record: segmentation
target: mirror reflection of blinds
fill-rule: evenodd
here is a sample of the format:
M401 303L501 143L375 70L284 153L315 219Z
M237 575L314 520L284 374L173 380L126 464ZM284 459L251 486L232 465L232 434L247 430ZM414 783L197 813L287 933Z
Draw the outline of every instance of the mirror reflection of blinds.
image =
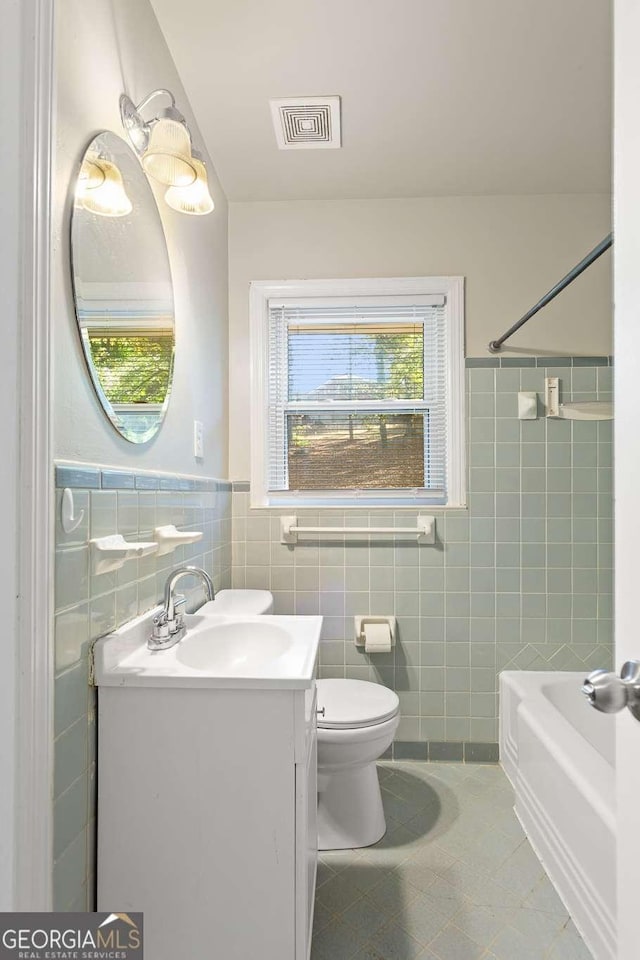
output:
M99 329L111 332L115 330L127 331L131 330L148 331L162 331L171 336L174 332L174 322L171 316L162 316L155 313L147 317L143 315L125 313L120 315L110 314L97 314L89 316L82 314L79 318L81 329L86 329L92 332Z
M446 492L447 418L446 383L446 331L444 297L400 298L375 298L366 303L322 301L269 302L268 421L268 487L270 491L425 490L439 498Z
M86 333L90 340L97 337L107 337L117 339L124 339L130 337L149 337L153 338L162 337L173 339L174 332L172 327L161 325L149 325L131 321L126 324L115 324L109 321L99 323L93 323L82 326L82 331Z

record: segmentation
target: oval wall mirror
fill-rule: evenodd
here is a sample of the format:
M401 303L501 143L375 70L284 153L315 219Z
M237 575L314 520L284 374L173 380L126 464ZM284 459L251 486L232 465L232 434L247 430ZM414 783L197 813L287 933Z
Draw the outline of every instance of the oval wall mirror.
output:
M122 436L133 443L145 443L159 431L166 412L172 384L175 340L173 289L165 236L153 192L134 152L119 136L107 131L98 135L87 147L77 179L71 225L71 262L76 314L84 353L94 388L109 420Z

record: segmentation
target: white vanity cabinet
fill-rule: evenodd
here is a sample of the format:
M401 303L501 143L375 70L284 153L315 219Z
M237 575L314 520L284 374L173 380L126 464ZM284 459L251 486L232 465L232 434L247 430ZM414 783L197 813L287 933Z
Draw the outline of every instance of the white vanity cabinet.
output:
M316 742L315 699L306 691L136 689L111 687L99 689L98 909L117 912L144 911L146 954L154 960L213 957L229 960L306 960L309 955L317 852L316 811Z
M202 685L137 685L133 675L121 685L98 672L98 910L114 912L143 911L146 956L154 960L213 958L227 960L309 960L317 857L316 780L317 739L314 665L311 674L299 685L219 688Z

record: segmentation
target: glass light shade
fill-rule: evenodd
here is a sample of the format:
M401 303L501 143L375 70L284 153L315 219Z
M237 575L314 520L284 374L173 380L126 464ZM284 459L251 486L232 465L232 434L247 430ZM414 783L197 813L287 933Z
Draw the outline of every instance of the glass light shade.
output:
M165 200L170 207L179 212L191 215L203 215L212 212L214 208L214 203L209 191L206 169L202 161L194 157L192 161L197 171L197 178L193 183L185 187L172 186L166 191Z
M105 174L99 164L98 158L92 159L85 159L82 164L78 180L78 191L83 192L90 189L94 189L102 185L105 181Z
M148 145L141 162L146 173L163 184L182 187L190 186L196 180L197 172L191 153L191 146L189 132L183 124L173 119L161 118L152 127Z
M126 192L121 172L115 164L102 158L83 162L78 182L77 197L82 206L87 210L102 216L113 217L126 216L132 212L133 206Z

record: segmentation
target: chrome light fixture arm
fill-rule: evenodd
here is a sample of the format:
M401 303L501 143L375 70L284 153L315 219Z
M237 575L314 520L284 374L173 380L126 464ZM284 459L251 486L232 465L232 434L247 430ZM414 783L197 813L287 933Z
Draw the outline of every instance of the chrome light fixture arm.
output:
M166 88L158 88L145 97L134 109L139 113L156 97L160 96L164 96L168 97L171 103L171 107L175 108L175 98L171 91Z
M176 107L175 98L171 91L165 88L158 88L145 97L137 106L127 94L122 94L119 101L121 121L126 132L137 153L141 155L147 149L151 128L155 122L162 117L176 120L187 127L185 118ZM141 112L153 99L160 96L167 97L170 102L170 106L163 109L161 113L148 120L144 119Z

